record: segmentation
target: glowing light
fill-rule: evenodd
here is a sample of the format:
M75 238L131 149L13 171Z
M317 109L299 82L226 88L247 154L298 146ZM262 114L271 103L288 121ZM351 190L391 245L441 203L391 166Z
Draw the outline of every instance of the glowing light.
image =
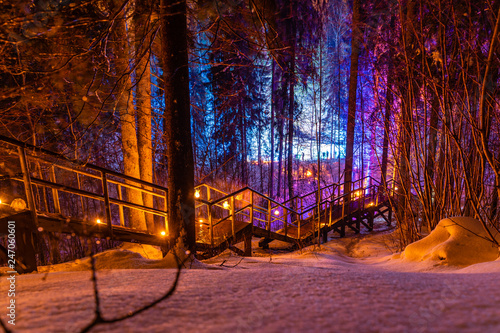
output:
M242 194L238 194L236 197L237 200L242 200Z
M309 169L306 173L307 178L308 177L312 176L312 173Z
M2 200L0 198L0 204L2 204Z
M274 215L278 216L280 214L279 210L275 210L274 213Z
M367 205L370 206L374 206L374 204L375 203L371 202Z
M97 219L96 222L98 224L105 224L99 219Z
M196 190L194 194L195 198L199 198L200 196L200 191L198 190Z
M161 233L161 236L166 236L166 232L165 231L161 231L160 235Z
M398 190L398 187L395 187L394 190Z
M224 201L223 206L224 209L229 209L229 203L226 201Z
M203 223L204 221L205 220L201 219L200 218L199 223Z

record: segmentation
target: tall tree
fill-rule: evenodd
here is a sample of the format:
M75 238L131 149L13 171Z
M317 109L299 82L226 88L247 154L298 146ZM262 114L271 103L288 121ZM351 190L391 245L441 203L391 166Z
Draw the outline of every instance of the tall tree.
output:
M138 129L137 134L138 152L140 157L139 162L141 179L147 182L153 183L153 165L152 142L152 118L151 93L150 45L152 45L151 20L152 9L149 1L145 0L136 0L133 19L135 42L135 59L136 63L135 78L135 84L136 88L135 95L137 114L137 123ZM146 214L146 219L147 229L152 232L155 232L154 217L152 214ZM144 205L148 207L153 207L153 199L152 195L144 193L143 196Z
M294 197L293 182L293 150L294 128L295 94L295 83L296 41L296 15L297 11L296 9L297 5L295 0L291 0L289 6L289 13L290 17L289 28L289 37L288 35L290 50L290 56L288 72L288 83L289 93L288 108L289 106L288 115L288 153L287 160L288 158L287 169L288 191L288 198L290 199Z
M139 179L141 178L138 145L137 141L136 112L134 101L132 84L129 75L131 75L130 60L131 51L130 47L131 35L127 30L126 21L129 11L127 6L124 10L121 16L117 21L117 27L115 30L116 47L114 51L116 58L116 69L121 76L122 80L121 91L118 106L120 119L122 143L123 165L123 174ZM144 212L131 208L129 218L129 225L134 228L145 230L147 229ZM127 199L131 202L138 205L143 205L142 193L136 190L127 188Z
M353 0L353 7L352 20L351 27L352 31L351 46L351 58L350 71L349 88L348 111L347 129L346 138L346 154L344 175L345 182L344 189L344 193L350 193L351 189L353 163L354 139L356 116L357 85L358 77L358 64L361 40L362 38L360 16L360 0Z
M160 11L162 47L162 55L164 74L164 94L165 100L164 123L164 132L167 147L168 181L168 217L169 237L176 241L179 249L185 249L194 253L195 249L194 180L194 166L191 136L191 125L188 58L186 0L160 0Z

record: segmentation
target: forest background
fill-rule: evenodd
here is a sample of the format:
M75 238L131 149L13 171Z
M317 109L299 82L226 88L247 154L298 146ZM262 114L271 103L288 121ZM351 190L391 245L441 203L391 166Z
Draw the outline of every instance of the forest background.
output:
M432 230L441 218L460 215L473 216L498 228L500 185L499 37L500 1L441 0L333 1L295 0L201 1L104 1L40 0L36 1L0 1L0 134L81 160L168 187L181 184L186 188L205 182L227 192L247 185L279 201L333 182L345 183L368 176L383 182L394 178L396 194L393 203L403 245L420 238L422 230ZM131 218L139 229L156 230L155 222L147 218ZM192 164L194 179L184 179L178 161ZM153 199L140 195L128 200L138 203ZM17 173L2 163L2 174ZM176 142L188 148L175 152ZM6 200L12 200L17 193L6 193ZM180 113L172 112L180 104ZM56 256L47 261L60 261Z

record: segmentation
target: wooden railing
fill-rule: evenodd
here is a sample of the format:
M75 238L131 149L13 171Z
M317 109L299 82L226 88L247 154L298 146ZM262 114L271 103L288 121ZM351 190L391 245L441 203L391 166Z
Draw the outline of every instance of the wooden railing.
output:
M62 155L5 137L0 136L0 142L3 142L2 151L10 156L17 156L23 176L15 175L6 178L24 183L28 207L31 211L36 225L39 214L51 214L55 216L64 216L86 222L106 224L112 236L114 226L135 230L126 225L127 220L125 216L124 209L153 215L160 230L140 230L145 233L168 235L167 214L167 204L168 190L161 186L124 175L118 172L100 167L96 165L72 160ZM130 198L126 199L127 195L132 196L150 195L154 198L152 206L134 202ZM62 198L67 204L61 206Z
M288 228L292 226L298 227L290 221L293 214L300 215L296 211L248 187L244 188L210 201L203 198L196 198L196 210L197 232L201 240L214 246L216 238L235 237L237 230L239 224L243 223L250 224L270 232L276 232L280 230L284 230L284 235L288 237ZM218 228L224 227L229 220L230 229L227 235L222 232L218 234Z
M314 233L325 225L331 226L335 222L333 209L341 209L341 213L337 215L337 219L353 213L357 210L366 208L372 205L376 207L387 192L379 182L368 176L351 183L351 194L343 194L344 184L330 184L318 190L302 195L280 203L250 188L246 187L229 194L218 190L208 185L203 184L195 188L196 198L196 210L197 234L200 241L208 244L212 247L230 237L235 237L239 223L245 223L274 233L279 232L284 236L296 239L301 239L308 236L303 230L308 224L318 222L328 213L328 219L324 220L322 225L313 225L308 233ZM226 226L225 232L217 232L222 226ZM289 232L293 228L297 230L293 237ZM213 193L217 194L217 198L213 199Z

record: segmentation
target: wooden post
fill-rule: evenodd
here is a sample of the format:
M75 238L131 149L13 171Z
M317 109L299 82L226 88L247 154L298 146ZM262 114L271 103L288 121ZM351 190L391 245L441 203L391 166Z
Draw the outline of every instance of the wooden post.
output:
M332 217L333 211L332 213L333 207L333 201L332 198L329 202L329 219L328 226L331 226L332 224Z
M250 231L245 233L244 236L244 252L243 256L250 257L252 256L252 232L251 230L252 226L250 226Z
M252 191L250 191L251 195L250 202L250 222L253 227L254 209L253 211L254 196L254 192Z
M213 228L212 209L212 204L209 203L208 206L208 211L209 229L210 227L209 231L210 239L211 249L213 252L214 244L214 235Z
M119 205L119 213L120 225L123 226L124 226L124 215L123 206L121 205ZM124 200L123 199L122 194L122 189L121 185L117 184L118 192L118 196L120 201Z
M84 219L87 219L88 217L85 207L84 201L84 197L82 196L80 196L80 204L81 202L82 213L84 217ZM76 173L78 189L82 189L81 186L80 174L77 171Z
M369 207L369 219L368 223L370 227L370 231L373 231L374 223L374 209L376 208L372 207Z
M235 203L234 196L235 195L231 196L230 211L231 216L231 220L232 232L233 240L235 240Z
M167 211L168 203L168 190L165 190L164 205L164 212L166 213L165 218L165 231L168 238L170 239L169 229L168 222L168 209Z
M57 189L52 189L52 192L54 203L55 212L59 214L61 213L59 198ZM50 180L52 183L56 183L56 176L55 174L54 165L52 165L50 171Z
M36 251L37 238L34 232L34 226L26 215L26 220L22 219L13 221L16 231L15 238L17 251L16 254L16 271L21 274L24 273L29 273L37 270ZM8 225L10 225L12 221L8 221Z
M285 237L287 237L288 227L288 210L284 208L283 207L284 213L284 223Z
M113 233L111 215L110 206L109 195L107 179L107 175L105 172L101 172L101 178L102 182L104 199L105 207L105 211L107 223L111 239L113 237Z
M389 203L388 217L388 221L387 225L390 226L391 226L392 216L392 208L390 204Z
M268 220L267 229L269 232L269 237L271 233L272 212L272 209L271 202L268 198Z

